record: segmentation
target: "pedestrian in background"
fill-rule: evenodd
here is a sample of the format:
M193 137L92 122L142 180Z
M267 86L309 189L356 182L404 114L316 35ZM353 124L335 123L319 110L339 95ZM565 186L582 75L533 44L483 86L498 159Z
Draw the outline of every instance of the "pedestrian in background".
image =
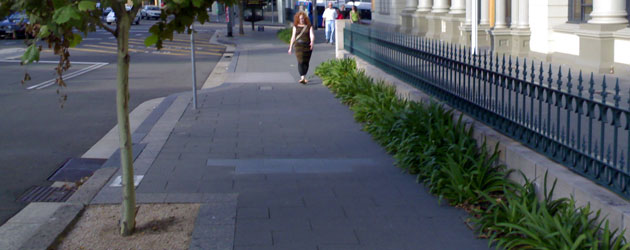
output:
M338 17L337 19L348 19L348 11L346 9L345 5L341 5Z
M359 13L356 6L352 6L352 8L350 12L350 19L352 23L358 23L360 22L360 18Z
M337 16L337 12L336 11L332 6L332 2L328 2L328 6L323 13L322 17L325 25L325 29L326 39L331 45L334 44L335 28L335 20Z
M294 17L294 22L292 30L292 35L288 52L291 55L293 46L295 45L295 53L297 58L298 64L298 69L300 76L299 83L304 84L308 82L305 77L308 71L310 58L312 53L315 38L313 29L309 20L305 12L300 12L296 13Z

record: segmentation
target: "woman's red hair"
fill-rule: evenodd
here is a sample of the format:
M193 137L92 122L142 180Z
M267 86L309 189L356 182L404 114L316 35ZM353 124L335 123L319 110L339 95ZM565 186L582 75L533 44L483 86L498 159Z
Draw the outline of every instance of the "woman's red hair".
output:
M300 11L296 13L294 17L294 21L293 25L295 26L299 25L299 19L300 15L304 15L305 23L306 26L311 26L311 25L310 21L308 17L304 11Z

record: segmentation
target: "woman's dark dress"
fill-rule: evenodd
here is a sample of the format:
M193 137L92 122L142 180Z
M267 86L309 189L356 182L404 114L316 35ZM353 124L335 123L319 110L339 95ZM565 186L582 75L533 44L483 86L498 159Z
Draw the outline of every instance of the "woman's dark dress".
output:
M309 63L312 52L310 48L310 26L306 26L302 27L296 26L296 36L298 36L301 32L302 36L296 37L295 45L295 50L298 63L298 69L301 76L306 75L307 71L308 71ZM302 34L302 29L307 29L303 32Z

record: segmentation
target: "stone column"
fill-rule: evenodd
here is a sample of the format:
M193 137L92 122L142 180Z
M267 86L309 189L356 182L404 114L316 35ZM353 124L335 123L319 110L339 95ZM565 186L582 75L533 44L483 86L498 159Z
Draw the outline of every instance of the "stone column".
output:
M576 32L580 40L579 61L584 69L594 71L601 73L609 73L614 66L615 42L614 32L626 28L628 22L626 18L626 0L593 0L593 10L591 14L592 19L585 24L581 24L579 29Z
M445 41L452 43L458 43L460 38L460 32L459 27L465 22L466 4L466 0L451 0L450 10L446 16L442 17L442 23L443 29L440 38Z
M431 11L433 5L433 1L431 0L419 0L418 3L417 8L417 12L427 12Z
M495 29L500 29L507 28L506 21L506 0L496 0L495 13Z
M491 46L491 37L489 33L490 26L489 13L490 6L489 5L489 0L481 0L480 3L478 15L479 16L478 37L478 43L479 49L483 51ZM472 4L475 4L474 0Z
M493 50L499 53L510 53L512 45L512 40L511 33L506 24L506 0L496 0L495 11L495 26L491 31L493 42Z
M626 0L593 0L593 10L590 15L592 19L588 21L588 23L597 24L624 24L628 23L627 17L626 6Z
M465 0L452 0L451 3L449 14L465 14L467 5L466 4L467 1Z
M404 10L410 12L415 12L417 9L419 1L417 0L407 0L406 2L407 4Z
M466 12L465 21L464 25L471 25L472 23L472 4L473 0L467 0L465 1L466 7ZM475 1L476 3L476 0Z
M489 0L481 0L480 12L480 16L479 25L482 26L489 26Z
M512 8L512 13L517 15L516 17L512 17L513 20L511 25L512 29L511 36L512 34L512 54L520 56L527 56L530 51L530 41L531 33L529 27L529 0L513 0L512 3L514 5L518 4L518 7L514 6Z
M517 28L518 24L519 14L519 0L511 0L511 15L510 28Z
M432 8L433 2L432 0L418 0L418 3L416 11L413 15L413 24L412 33L419 36L423 36L427 33L428 29L428 21L426 15L430 12Z
M435 0L432 7L432 13L447 13L449 10L449 5L448 0Z
M434 0L432 9L431 13L426 16L428 23L428 29L425 35L426 37L434 39L440 39L441 33L446 31L446 24L443 25L443 19L448 12L450 7L448 0Z
M418 0L406 0L406 6L403 10L401 14L401 32L406 33L412 31L413 27L413 14L416 12L418 4Z
M519 19L517 28L520 29L529 29L529 0L519 0Z
M475 2L478 0L465 0L466 8L465 20L459 28L460 32L460 36L459 43L464 45L466 46L470 46L471 44L471 37L472 11L472 7L473 1Z

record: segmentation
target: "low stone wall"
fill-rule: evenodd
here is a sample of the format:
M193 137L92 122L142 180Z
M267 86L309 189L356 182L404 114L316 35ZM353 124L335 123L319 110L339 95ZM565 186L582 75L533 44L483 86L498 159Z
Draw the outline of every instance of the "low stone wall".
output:
M603 217L609 220L611 228L626 229L625 237L630 240L630 202L622 198L616 194L573 172L566 167L556 163L544 156L528 148L520 143L505 136L486 125L464 114L463 120L474 127L474 137L480 146L485 140L489 148L494 148L498 142L500 153L499 160L510 169L522 171L527 178L534 181L538 190L542 195L545 173L547 173L547 181L549 189L555 180L558 180L553 194L555 198L566 197L574 197L578 206L584 206L590 203L592 211L601 210ZM381 79L388 83L396 86L399 96L416 101L425 101L436 100L414 87L355 56L339 48L337 58L352 57L357 61L357 68L365 70L366 74L375 79ZM524 183L520 174L513 174L509 177L519 183ZM462 112L456 111L454 118L458 119Z

